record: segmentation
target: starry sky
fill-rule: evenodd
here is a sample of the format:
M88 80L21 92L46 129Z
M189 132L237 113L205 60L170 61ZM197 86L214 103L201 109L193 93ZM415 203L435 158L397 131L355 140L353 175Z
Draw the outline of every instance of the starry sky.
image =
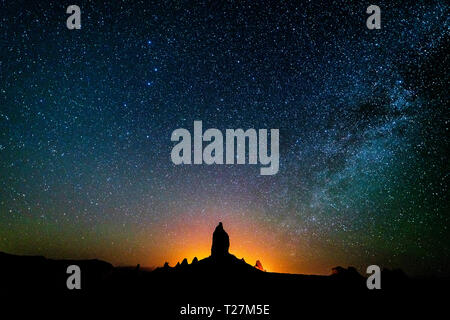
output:
M371 263L390 268L401 268L410 275L449 275L450 258L448 188L448 127L449 13L446 1L381 1L381 30L368 30L366 25L368 1L63 1L1 1L0 7L0 251L17 254L43 255L52 258L100 258L117 265L155 266L209 255L213 229L222 220L231 240L230 252L252 264L258 259L268 271L317 274L329 274L332 267L353 265L363 272ZM192 131L194 119L203 121L203 128L234 129L280 129L280 171L274 176L260 176L260 165L174 165L171 161L171 133L179 127ZM81 30L67 30L65 9L73 3L81 6Z

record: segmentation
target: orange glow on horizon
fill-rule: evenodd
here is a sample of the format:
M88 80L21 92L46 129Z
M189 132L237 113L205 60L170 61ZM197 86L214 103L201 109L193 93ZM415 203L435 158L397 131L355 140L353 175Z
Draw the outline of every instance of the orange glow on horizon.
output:
M180 219L170 222L170 227L162 227L159 236L164 246L163 252L158 252L158 257L153 257L152 261L158 261L156 266L161 266L167 261L170 266L174 266L185 258L191 263L195 256L200 260L210 256L211 250L213 232L219 221L223 222L225 231L229 234L230 240L230 247L229 252L234 255L239 259L244 258L247 263L254 266L258 259L262 264L264 269L269 272L290 273L296 272L293 270L287 270L285 260L280 251L273 233L265 225L255 225L249 226L241 221L237 222L229 218L223 218L213 215L188 221L185 220L184 215L180 215Z

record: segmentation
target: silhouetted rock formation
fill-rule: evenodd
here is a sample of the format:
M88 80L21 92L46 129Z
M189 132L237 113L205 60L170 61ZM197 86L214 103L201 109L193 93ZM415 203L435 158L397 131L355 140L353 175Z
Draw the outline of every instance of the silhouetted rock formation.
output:
M219 222L219 224L216 228L213 234L213 238L211 252L211 257L216 258L225 256L229 254L229 245L230 247L229 237L223 227L222 222Z
M339 283L344 284L347 286L355 288L364 289L366 288L365 279L354 267L349 266L347 269L340 266L332 268L332 273L330 278L333 279Z
M351 308L356 304L361 305L381 296L368 288L366 284L367 276L359 274L354 267L334 267L331 275L308 275L265 272L262 262L257 260L255 265L247 264L243 258L238 258L229 252L230 239L221 222L214 230L212 239L211 256L200 260L195 257L190 265L185 258L174 267L165 266L147 274L143 274L132 283L133 278L128 274L117 273L108 281L113 289L120 288L124 291L135 288L147 298L149 291L154 292L157 299L170 299L178 305L186 303L186 296L208 300L213 299L222 302L227 300L231 297L250 302L256 296L263 301L269 297L269 301L274 305L278 305L279 310L285 310L286 306L297 305L299 300L317 303L322 307L331 304L339 308L345 306ZM383 270L382 279L382 288L394 290L406 288L404 292L408 292L412 285L402 273L398 271ZM293 317L277 317L273 319L289 319Z
M257 260L255 265L255 269L256 268L262 271L265 271L263 267L261 262L258 260Z
M400 287L405 286L409 279L408 277L403 270L399 269L397 269L391 270L387 268L383 268L381 272L382 286L383 289L388 289L396 287Z
M228 234L224 229L221 221L213 233L211 256L201 260L199 260L195 257L190 265L186 259L172 268L167 265L162 268L157 268L155 271L159 272L164 271L178 271L195 273L200 274L207 274L211 273L216 274L238 274L259 273L260 269L254 267L246 263L244 259L239 259L229 253L229 249L230 243Z

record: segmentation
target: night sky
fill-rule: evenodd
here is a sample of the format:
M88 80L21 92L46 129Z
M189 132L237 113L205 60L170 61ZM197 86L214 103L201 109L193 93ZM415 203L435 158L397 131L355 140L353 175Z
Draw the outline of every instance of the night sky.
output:
M449 11L445 1L409 2L299 1L154 1L92 1L0 1L0 251L16 254L42 255L52 258L99 258L117 265L155 266L209 255L212 232L220 220L231 237L230 251L253 265L258 258L267 271L328 274L333 266L356 266L362 273L369 264L402 269L410 275L449 274L450 258L448 188L448 129ZM260 176L260 165L174 165L171 161L171 133L179 127L193 131L193 120L203 120L203 129L280 129L280 171L274 176ZM81 6L81 30L67 30L65 8L73 3ZM373 3L381 7L381 30L366 29L366 8Z

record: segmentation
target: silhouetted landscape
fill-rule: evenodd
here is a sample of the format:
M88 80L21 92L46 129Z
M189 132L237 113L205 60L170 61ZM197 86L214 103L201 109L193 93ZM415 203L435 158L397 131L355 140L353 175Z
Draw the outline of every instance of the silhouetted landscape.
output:
M153 270L137 267L115 267L110 263L99 260L53 260L38 256L22 256L0 253L0 268L3 293L36 293L61 298L69 298L73 296L103 297L122 297L126 299L146 300L150 299L160 313L178 315L180 306L187 304L211 305L236 304L270 304L272 313L279 316L296 313L300 303L305 309L324 303L328 306L344 306L350 304L362 307L367 304L380 303L397 305L403 301L410 302L422 296L424 292L433 293L445 288L447 281L432 278L422 279L409 278L403 271L383 269L382 274L382 290L367 290L366 279L353 267L346 268L339 266L332 268L330 275L308 275L265 272L260 261L253 266L229 253L230 239L220 222L213 234L211 252L211 256L201 260L194 258L190 264L186 259L171 268L168 263ZM82 290L68 290L66 286L67 275L66 268L74 263L82 269ZM321 310L327 313L333 310ZM411 304L408 308L414 308Z
M434 317L433 312L446 308L450 281L449 120L450 21L448 0L422 1L142 1L80 0L76 1L1 1L0 64L0 319L58 318L147 320L256 319L286 320L354 318L405 319L425 309L427 319L444 318L447 310ZM233 314L228 314L228 306L248 305L251 315Z

